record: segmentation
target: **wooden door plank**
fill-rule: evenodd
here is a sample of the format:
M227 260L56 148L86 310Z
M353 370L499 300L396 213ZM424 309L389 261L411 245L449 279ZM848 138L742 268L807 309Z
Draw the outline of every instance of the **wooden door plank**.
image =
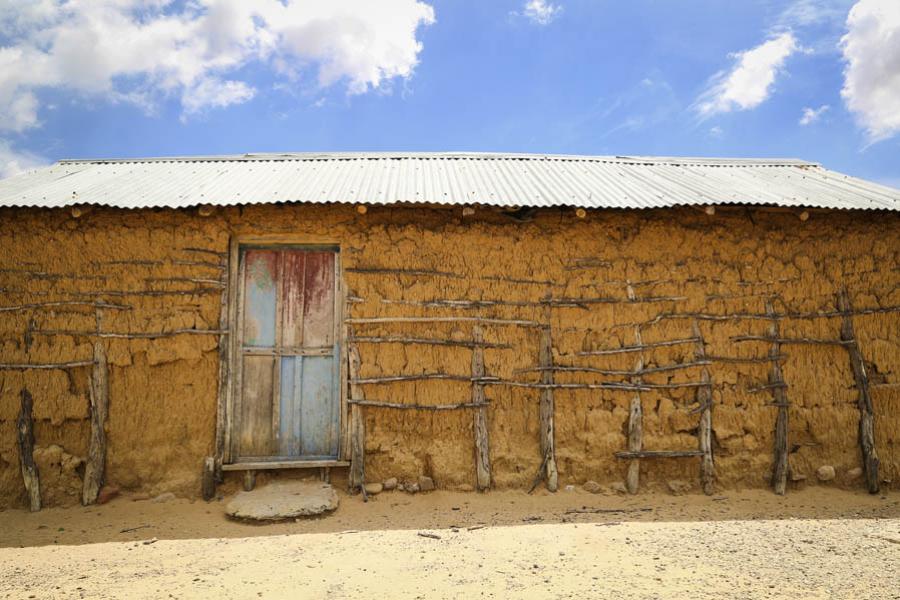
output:
M306 279L305 275L308 253L300 250L292 250L284 252L284 268L280 286L284 307L281 327L282 331L282 346L289 347L303 347L304 319L304 287Z
M254 347L272 347L276 345L276 287L278 254L272 250L246 250L245 259L244 296L243 345Z
M334 357L303 357L300 408L300 430L301 456L332 456L336 458L338 437L334 417Z
M272 427L273 369L274 357L258 356L248 356L243 358L243 383L241 409L240 456L260 456L271 455L273 451L272 444L273 434Z
M335 254L331 252L307 252L306 269L304 274L303 297L303 320L304 324L302 342L303 347L328 346L334 346L335 263Z

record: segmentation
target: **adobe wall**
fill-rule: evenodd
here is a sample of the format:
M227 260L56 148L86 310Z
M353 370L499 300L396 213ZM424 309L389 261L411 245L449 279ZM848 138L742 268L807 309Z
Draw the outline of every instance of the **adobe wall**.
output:
M555 364L631 370L637 355L580 356L576 353L634 343L634 326L666 313L762 314L765 298L774 294L778 312L832 311L835 292L845 284L856 308L900 307L900 214L815 213L804 223L795 214L724 208L712 217L696 210L592 211L582 220L570 210L539 210L525 223L487 209L463 218L460 209L372 208L362 216L351 206L280 205L222 209L205 218L196 211L94 209L76 219L66 210L5 210L0 213L0 363L53 363L91 359L96 328L126 335L217 329L231 234L291 233L340 240L351 317L422 316L482 316L551 323ZM111 368L107 481L130 491L198 496L202 460L214 451L219 337L206 334L180 334L163 337L104 338ZM15 432L20 390L26 386L34 396L38 461L46 506L77 503L89 435L88 366L58 370L0 370L0 508L25 505ZM790 413L791 467L813 485L819 465L834 465L839 476L831 485L862 487L862 480L849 481L847 472L861 464L857 441L856 391L846 349L835 346L784 346ZM470 410L427 412L366 408L368 480L432 475L439 487L458 488L474 484L473 418ZM765 487L771 466L775 410L769 393L748 390L766 382L768 364L717 362L708 367L715 383L713 425L719 487ZM561 485L592 479L606 484L623 480L626 465L612 454L625 449L630 391L555 390L557 459ZM873 381L877 445L884 480L900 481L900 312L855 316L857 336ZM495 486L529 488L540 464L538 389L488 385L491 459ZM362 377L435 372L468 375L472 364L469 347L362 344ZM693 388L642 391L646 449L696 448ZM511 347L485 350L486 374L508 380L539 381L540 373L520 371L538 366L538 330L508 325L485 325L484 339ZM364 387L367 399L438 404L471 401L470 384L452 381L417 381ZM767 333L767 320L700 321L708 355L764 356L767 342L733 343L732 336ZM469 339L472 323L355 324L355 334ZM642 460L642 490L676 479L697 485L697 459ZM782 319L783 336L837 339L840 318ZM643 342L691 337L690 319L664 318L642 327ZM646 350L646 367L693 360L691 344ZM647 382L670 383L698 381L697 368L646 375ZM619 381L623 378L584 373L556 373L556 382ZM434 300L504 301L479 308L424 306ZM540 302L546 298L616 299L569 307ZM103 307L52 302L103 302L128 308Z

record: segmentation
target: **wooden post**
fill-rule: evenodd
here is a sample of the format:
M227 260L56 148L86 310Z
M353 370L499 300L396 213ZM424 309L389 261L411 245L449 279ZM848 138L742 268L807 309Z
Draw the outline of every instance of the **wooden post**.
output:
M774 460L772 480L772 484L775 494L784 495L786 491L788 468L788 401L781 368L779 361L780 351L780 344L777 340L780 334L778 321L774 317L768 329L768 335L775 340L771 345L769 355L771 362L771 368L768 380L774 387L772 388L773 400L778 410L776 419L774 447ZM768 315L774 315L774 307L770 298L766 303L766 311Z
M628 452L640 452L642 448L642 408L640 391L636 391L631 400L629 413L628 432ZM636 494L639 486L640 459L636 458L630 461L627 472L626 481L627 490L631 494ZM631 378L633 384L638 385L642 384L642 377L638 374L644 367L642 352L634 365L636 375ZM642 346L642 338L639 326L635 326L635 345Z
M253 490L255 486L256 482L256 472L252 470L244 471L243 480L243 489L248 492Z
M487 423L487 410L485 406L475 407L474 414L475 460L476 466L476 486L479 491L489 490L491 483L491 472L489 438ZM472 361L472 404L485 404L484 384L479 381L485 374L483 350L483 335L482 328L476 324L473 328L473 341L477 345L473 346Z
M94 345L94 364L90 381L89 392L91 411L91 435L88 454L85 469L82 494L82 505L90 505L95 503L105 477L106 447L107 443L105 426L108 414L109 391L108 386L108 368L105 348L102 342L96 341Z
M365 495L364 487L365 483L365 431L364 408L354 402L350 408L351 415L350 422L350 439L351 461L349 475L349 486L351 491L358 490ZM360 358L356 345L350 345L348 353L350 388L351 398L355 400L364 400L362 388L359 384L353 383L359 378Z
M540 406L541 447L544 466L544 474L548 490L555 492L558 488L558 474L555 456L554 409L553 387L542 388ZM553 374L552 367L553 363L551 330L549 325L541 329L540 362L542 369L542 384L553 385Z
M229 350L231 338L230 332L220 334L218 340L218 378L217 405L213 475L213 496L215 492L215 484L223 481L222 465L225 459L227 422L226 418L227 412L229 377ZM220 300L220 331L229 331L229 310L228 306L229 280L229 270L225 269L225 283Z
M715 481L715 470L712 445L712 384L708 369L704 366L701 371L701 383L706 384L697 388L697 398L700 408L700 419L698 429L698 446L701 453L700 478L702 488L705 494L712 495L715 491L714 487ZM695 359L701 361L705 359L705 346L698 323L694 320L692 326L694 336L697 340L695 348Z
M33 457L35 441L33 423L33 399L28 389L22 389L21 394L21 405L20 412L17 422L17 432L21 470L25 487L29 499L30 511L35 512L41 510L41 498L39 472Z
M216 483L215 479L216 475L216 463L214 457L205 457L203 465L203 469L201 481L201 487L202 497L205 501L209 501L213 499L215 495Z
M859 433L859 443L861 448L867 488L870 493L874 494L879 492L879 459L876 452L874 437L874 413L865 366L855 335L852 319L849 313L852 311L850 299L846 289L842 289L838 297L838 308L840 312L844 313L841 330L841 339L849 343L846 346L850 355L850 360L858 392L858 407L860 412Z

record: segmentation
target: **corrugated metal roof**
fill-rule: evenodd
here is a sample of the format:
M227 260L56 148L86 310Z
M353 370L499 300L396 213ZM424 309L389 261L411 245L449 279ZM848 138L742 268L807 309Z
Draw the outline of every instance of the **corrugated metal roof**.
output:
M301 153L131 159L66 160L0 182L0 206L57 207L86 204L126 208L163 207L177 208L201 205L230 205L282 202L393 204L412 203L514 207L654 208L686 205L737 204L827 208L900 210L900 191L822 168L817 164L794 159L749 159L460 153Z

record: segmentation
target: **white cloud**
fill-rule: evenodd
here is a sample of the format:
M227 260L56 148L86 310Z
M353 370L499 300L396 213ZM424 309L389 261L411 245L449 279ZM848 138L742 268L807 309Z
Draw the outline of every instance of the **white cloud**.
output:
M38 156L28 152L20 152L13 149L8 142L0 139L0 179L10 177L18 174L30 169L44 165L47 161Z
M719 126L714 126L709 129L709 137L716 139L721 139L724 135L724 130Z
M800 48L792 32L785 32L751 49L734 54L735 63L731 70L720 72L712 78L708 87L693 106L702 118L735 110L746 110L756 108L770 96L776 77L783 69L785 61Z
M555 5L545 0L527 0L524 6L522 14L534 23L541 25L546 25L552 22L559 14L562 10L561 5Z
M799 120L799 125L804 126L810 125L816 122L831 108L826 104L815 109L810 107L805 107Z
M162 98L178 97L186 114L248 101L257 91L240 77L240 69L254 62L267 67L295 86L307 86L305 72L315 70L318 88L342 84L354 95L382 87L391 79L411 77L423 46L416 36L420 27L434 22L433 7L420 0L254 0L191 0L183 3L172 0L0 0L0 31L4 32L6 47L0 47L0 130L23 131L40 125L40 90L59 87L79 94L135 103L149 110Z
M847 107L856 117L860 125L864 128L871 144L889 138L900 132L900 3L896 0L859 0L851 10L847 18L847 32L840 41L846 66L844 72L844 83L841 93Z

